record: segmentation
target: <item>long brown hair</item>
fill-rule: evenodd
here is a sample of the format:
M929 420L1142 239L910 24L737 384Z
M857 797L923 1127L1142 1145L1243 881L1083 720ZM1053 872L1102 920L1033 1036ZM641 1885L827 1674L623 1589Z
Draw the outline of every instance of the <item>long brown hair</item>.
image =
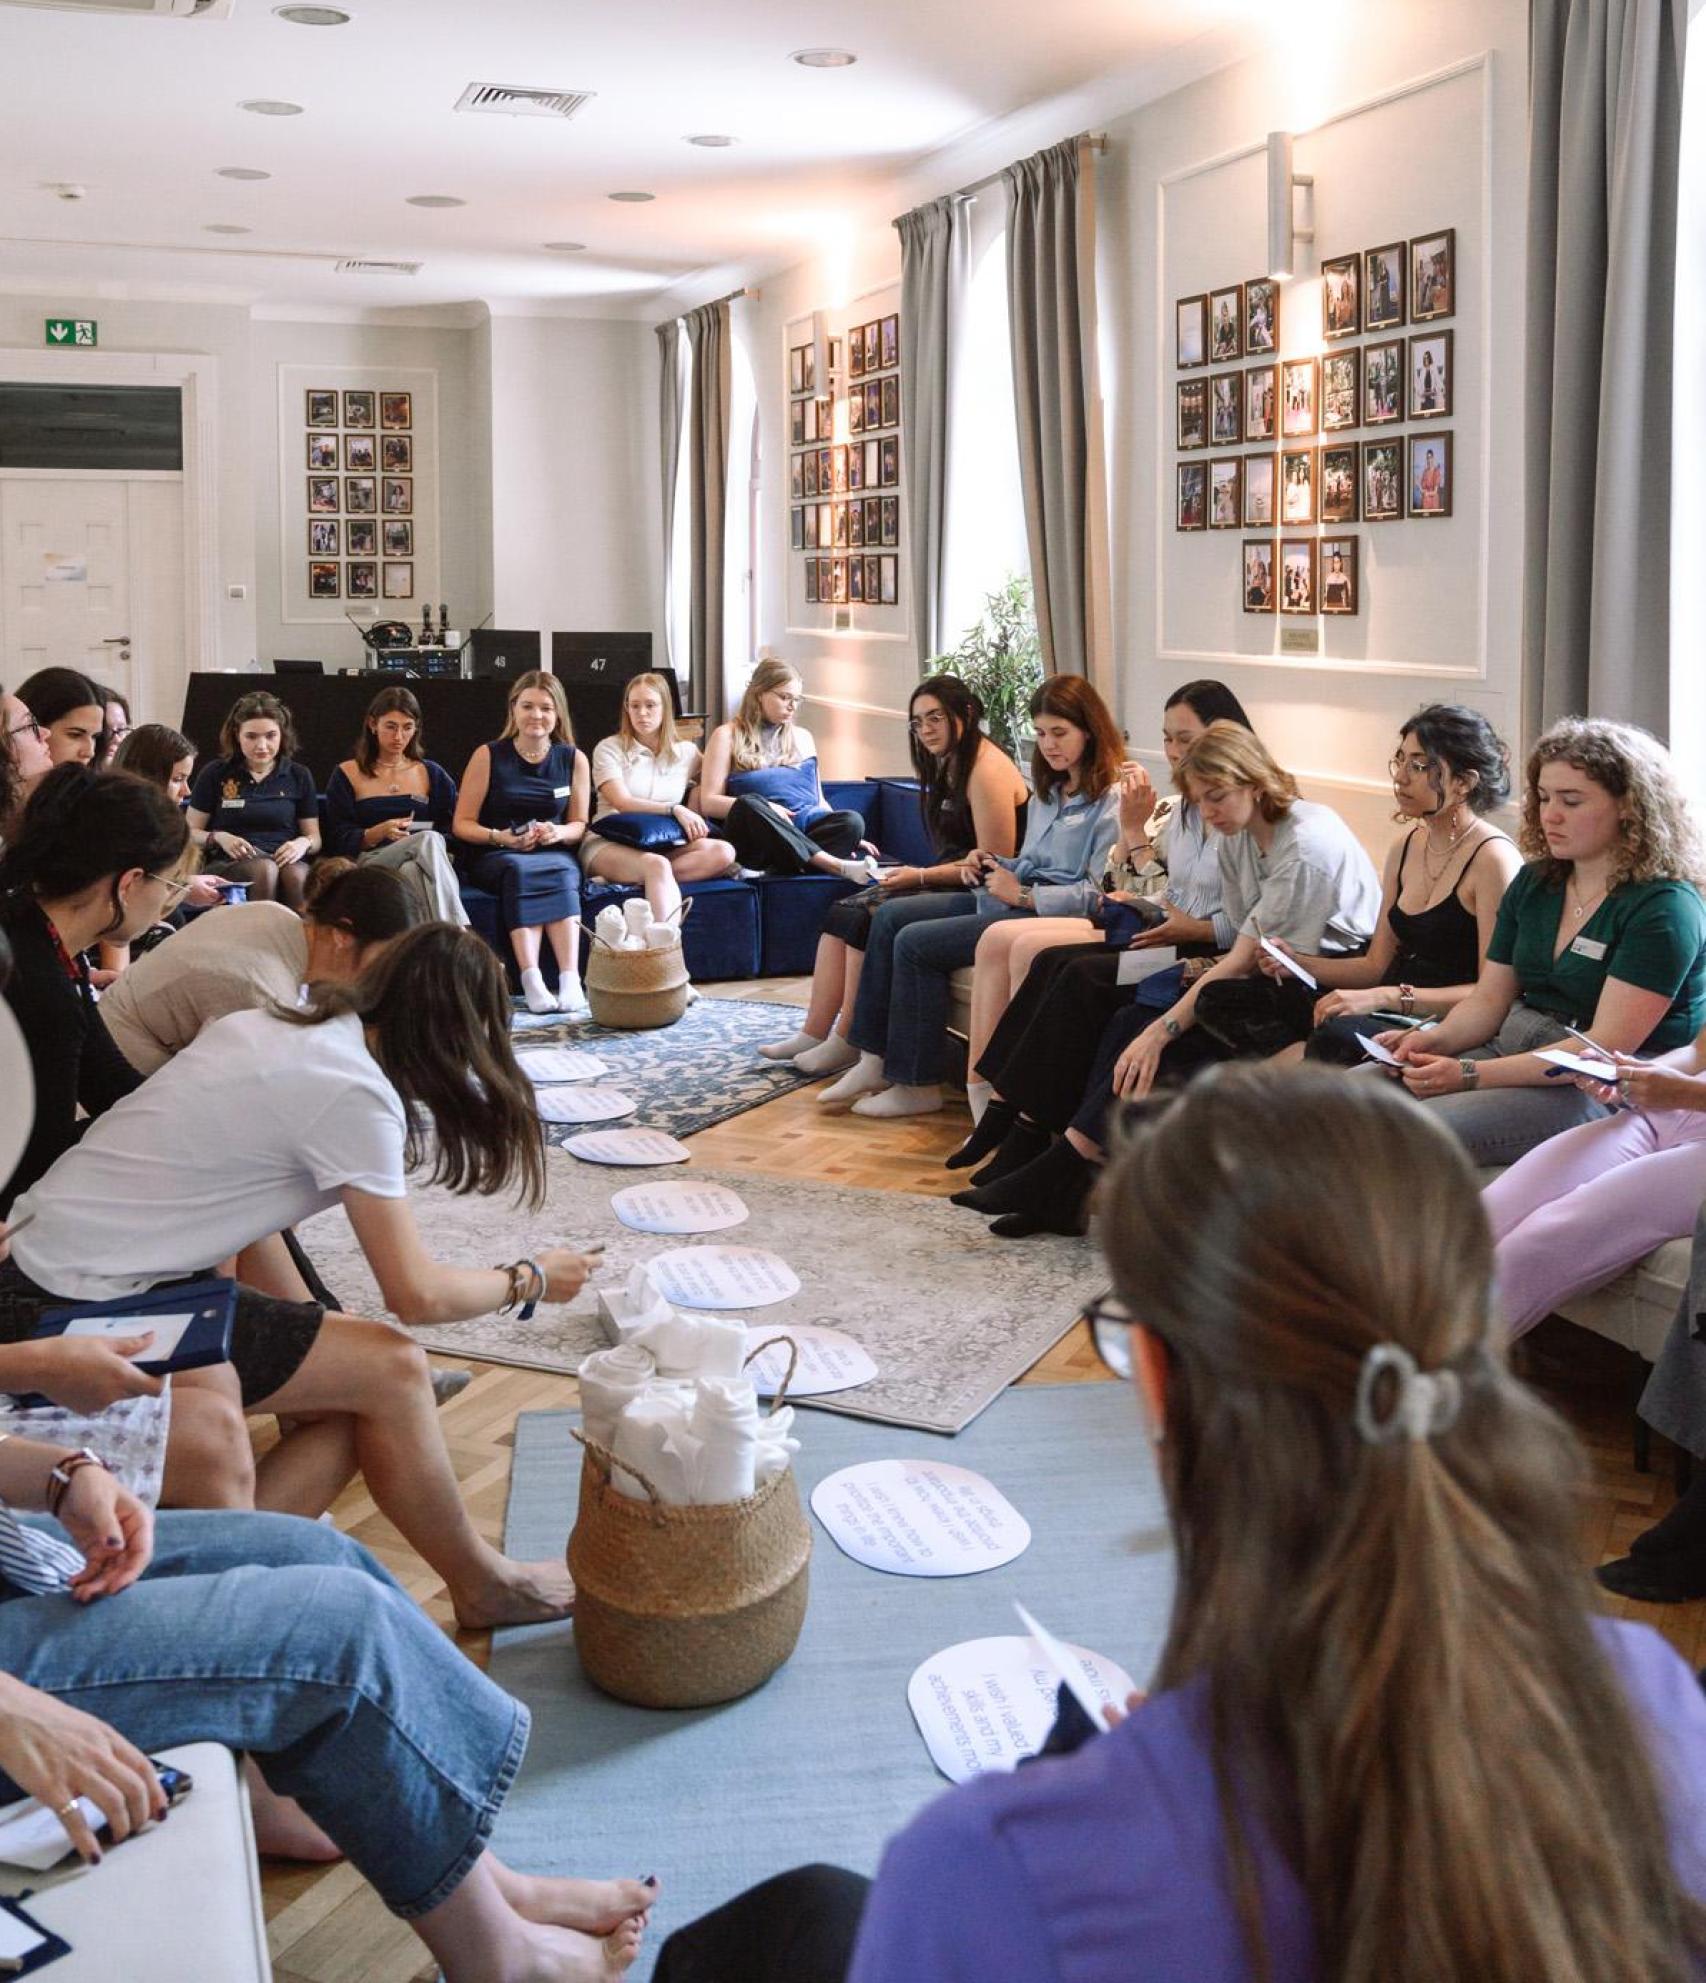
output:
M375 725L379 718L388 714L397 714L411 721L415 727L402 752L403 758L418 763L424 762L422 712L417 698L406 687L392 686L382 690L373 698L364 714L362 729L353 754L359 769L365 776L372 776L379 754Z
M1045 714L1071 723L1085 733L1087 742L1078 766L1078 793L1093 800L1100 798L1117 779L1125 759L1125 742L1104 700L1084 676L1057 674L1043 683L1033 695L1028 709L1032 723ZM1068 774L1054 772L1039 748L1033 749L1031 768L1032 789L1046 801L1057 787L1066 785Z
M1323 1980L1366 1983L1681 1983L1706 1945L1706 1920L1674 1872L1650 1744L1591 1622L1593 1588L1577 1553L1582 1456L1568 1427L1510 1374L1490 1302L1491 1240L1474 1173L1456 1138L1399 1091L1324 1070L1213 1069L1123 1143L1105 1175L1098 1209L1117 1292L1164 1348L1169 1380L1161 1458L1178 1552L1178 1590L1156 1686L1204 1685L1231 1880L1256 1975L1270 1976L1250 1836L1260 1823L1288 1858L1310 1902ZM1431 1434L1374 1443L1357 1430L1367 1356L1379 1344L1397 1345L1424 1374L1451 1373L1461 1388L1456 1418Z
M533 1209L543 1203L545 1183L543 1143L532 1085L518 1068L510 1042L510 1002L502 970L490 949L472 931L430 922L395 938L353 983L316 985L306 1009L278 1011L288 1022L310 1027L347 1012L361 1017L373 1056L401 1098L408 1124L405 1159L411 1169L431 1159L430 1180L459 1193L495 1194L511 1188Z

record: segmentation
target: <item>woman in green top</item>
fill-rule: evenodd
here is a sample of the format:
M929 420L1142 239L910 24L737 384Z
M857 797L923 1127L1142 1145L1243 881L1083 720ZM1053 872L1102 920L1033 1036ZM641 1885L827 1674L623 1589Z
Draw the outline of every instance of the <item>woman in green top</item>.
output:
M1437 1109L1480 1164L1509 1164L1553 1135L1604 1114L1607 1109L1537 1057L1535 1050L1564 1040L1573 1026L1609 1052L1663 1051L1686 1045L1706 1020L1706 906L1700 894L1706 851L1666 750L1644 730L1605 721L1566 718L1541 737L1527 761L1519 841L1527 859L1505 896L1475 991L1436 1026L1379 1036L1403 1062L1401 1077L1411 1092Z

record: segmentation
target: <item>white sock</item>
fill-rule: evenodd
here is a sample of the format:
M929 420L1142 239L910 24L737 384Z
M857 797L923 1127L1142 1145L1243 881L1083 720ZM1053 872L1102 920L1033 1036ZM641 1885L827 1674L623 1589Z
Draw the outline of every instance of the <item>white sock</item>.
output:
M530 1012L540 1014L560 1010L559 1000L546 985L538 966L525 970L521 974L521 987L525 1002Z
M832 1034L829 1039L796 1055L792 1064L800 1071L812 1075L840 1074L853 1065L859 1057L859 1051L840 1034Z
M879 1093L865 1095L852 1103L853 1112L865 1117L891 1118L913 1116L941 1111L943 1102L939 1083L921 1085L893 1084Z
M984 1113L993 1098L994 1092L992 1083L974 1078L968 1080L966 1086L967 1099L974 1125L980 1123Z
M827 1088L819 1091L816 1098L820 1104L836 1104L850 1102L858 1097L876 1092L888 1085L882 1070L881 1055L860 1050L858 1061L840 1079Z
M760 1056L770 1060L781 1061L793 1060L797 1054L823 1044L823 1037L802 1029L782 1041L771 1042L758 1046L757 1051Z
M844 879L866 886L879 878L876 862L870 856L859 856L848 859L836 859L835 867Z
M560 973L557 996L557 1004L560 1010L571 1013L585 1013L589 1008L579 975L568 976Z

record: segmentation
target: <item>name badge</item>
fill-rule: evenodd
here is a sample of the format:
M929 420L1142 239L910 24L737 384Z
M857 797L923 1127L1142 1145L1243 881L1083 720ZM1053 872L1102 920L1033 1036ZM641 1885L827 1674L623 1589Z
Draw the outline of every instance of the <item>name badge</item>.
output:
M1571 952L1593 961L1603 960L1607 953L1608 946L1606 942L1589 938L1585 935L1579 935L1568 945Z
M572 789L571 785L567 784L553 788L553 796L558 799L568 799L571 795Z
M243 810L246 801L240 798L222 798L219 810L224 811Z

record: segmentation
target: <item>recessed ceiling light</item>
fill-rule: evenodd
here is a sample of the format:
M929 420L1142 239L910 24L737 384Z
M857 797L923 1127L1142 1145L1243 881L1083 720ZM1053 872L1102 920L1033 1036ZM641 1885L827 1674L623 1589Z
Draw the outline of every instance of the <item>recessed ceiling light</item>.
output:
M407 196L406 203L418 208L437 209L459 208L467 204L462 198L444 195Z
M820 47L794 51L790 58L796 64L812 68L834 69L852 66L858 59L855 54L847 50L829 47Z
M237 167L218 168L216 175L235 181L252 182L266 181L273 175L260 169Z
M205 225L203 231L224 235L245 235L252 231L249 227L237 224L223 223L211 223Z
M612 201L620 203L645 203L653 201L656 196L649 191L631 190L611 192L607 197Z
M581 252L585 251L586 243L574 241L555 241L542 244L545 250L566 253Z
M272 117L286 117L302 114L304 106L280 100L257 99L242 101L238 107L253 114Z
M722 134L696 134L687 137L686 142L692 145L705 148L726 148L735 145L737 141L733 136Z
M322 27L328 27L347 24L351 18L349 13L337 7L314 5L285 5L272 9L279 18L294 24Z

